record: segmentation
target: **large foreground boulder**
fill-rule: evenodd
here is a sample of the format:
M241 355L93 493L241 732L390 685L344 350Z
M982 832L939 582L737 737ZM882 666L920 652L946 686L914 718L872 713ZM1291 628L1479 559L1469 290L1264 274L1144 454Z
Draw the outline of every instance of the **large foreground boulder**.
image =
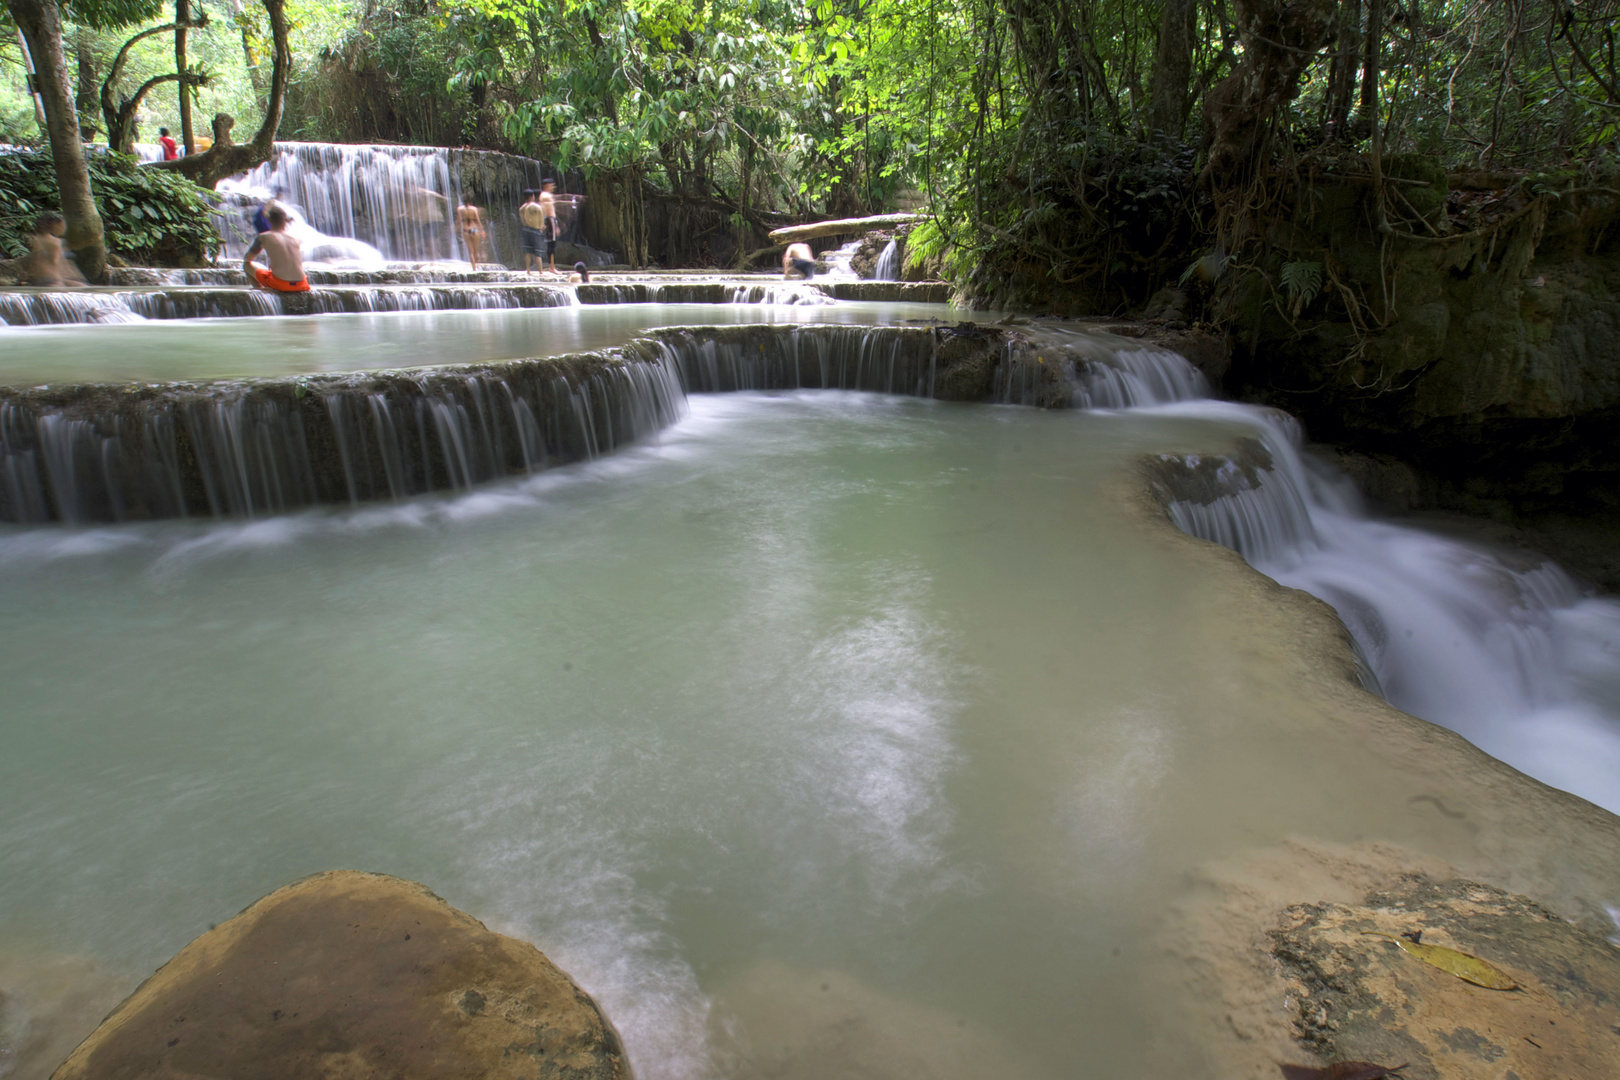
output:
M617 1034L589 996L531 945L492 932L420 885L380 874L333 870L281 888L186 946L113 1011L55 1072L52 1080L123 1080L129 1078L268 1080L279 1078L398 1080L471 1077L618 1080L631 1076Z

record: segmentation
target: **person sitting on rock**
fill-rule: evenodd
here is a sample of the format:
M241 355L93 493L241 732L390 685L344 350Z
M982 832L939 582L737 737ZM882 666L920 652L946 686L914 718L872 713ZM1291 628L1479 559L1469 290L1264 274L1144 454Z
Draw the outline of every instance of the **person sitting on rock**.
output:
M806 280L813 278L815 271L814 255L807 243L796 243L789 246L784 253L782 262L784 275L784 279L792 279L796 272Z
M301 245L296 238L285 233L289 215L280 205L272 204L265 210L269 230L259 234L244 256L243 269L248 278L267 290L284 293L309 292L310 288L303 265ZM252 259L261 252L265 254L269 263L269 269L256 266Z
M578 261L574 264L573 271L569 278L569 282L577 284L584 283L589 283L590 277L590 272L584 261Z

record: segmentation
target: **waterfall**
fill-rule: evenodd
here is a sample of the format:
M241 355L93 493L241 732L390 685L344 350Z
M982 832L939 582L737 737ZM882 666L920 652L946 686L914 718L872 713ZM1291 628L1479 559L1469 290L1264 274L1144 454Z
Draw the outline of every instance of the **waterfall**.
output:
M734 286L727 302L753 304L819 306L833 304L836 300L811 283L777 282L779 283L746 284Z
M40 292L0 292L0 325L25 326L59 324L122 323L143 321L144 316L132 308L129 301L136 294L118 293L71 292L54 293Z
M257 517L319 504L401 499L436 490L464 490L475 484L600 455L670 425L685 411L684 396L673 371L666 366L590 355L433 371L141 387L110 398L97 387L45 388L0 397L0 520L33 523L57 520L71 524L192 516Z
M891 238L878 256L874 266L873 278L877 280L890 281L897 281L901 279L899 256L900 247L897 239Z
M222 182L218 189L228 197L220 222L228 257L238 260L252 236L246 220L264 199L274 196L290 207L306 231L305 258L313 262L382 261L428 262L466 259L468 255L453 227L455 209L465 203L482 208L486 227L483 261L518 265L521 261L516 213L525 189L538 188L550 167L532 159L487 152L438 147L277 142L272 158L248 173ZM562 196L557 204L564 240L580 244L577 196ZM587 252L587 262L611 261Z
M663 364L676 374L684 393L710 393L746 390L843 389L929 397L934 395L937 351L934 331L920 328L879 328L823 325L807 329L790 325L661 329L626 346L626 352Z
M525 283L493 286L450 284L322 287L303 294L274 294L255 289L187 287L111 293L0 293L0 325L42 325L129 322L178 319L414 311L522 309L577 306L579 299L567 286Z
M1354 640L1373 687L1406 712L1451 728L1485 751L1538 778L1620 813L1620 603L1595 597L1551 562L1501 553L1370 517L1349 479L1303 451L1303 430L1290 416L1250 406L1205 400L1162 407L1157 412L1237 423L1253 432L1233 454L1164 456L1152 466L1173 521L1184 531L1234 549L1259 570L1283 584L1309 592L1333 606Z
M821 259L827 266L825 273L818 276L834 281L852 281L861 280L852 268L852 261L865 239L858 239L845 244L834 250L825 252L821 255Z

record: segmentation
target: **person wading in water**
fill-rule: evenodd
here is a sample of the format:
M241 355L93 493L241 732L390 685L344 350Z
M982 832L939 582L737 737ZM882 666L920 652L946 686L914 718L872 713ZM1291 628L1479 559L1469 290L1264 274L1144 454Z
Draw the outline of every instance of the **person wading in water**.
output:
M814 256L808 244L796 243L789 246L784 253L782 262L785 279L791 279L797 273L807 280L813 278L815 271Z
M556 274L555 257L556 244L560 234L560 229L556 211L556 201L554 195L556 184L555 180L548 178L543 180L539 203L543 220L542 230L544 255L549 262L549 272Z
M525 201L519 208L519 215L522 228L522 242L525 272L535 272L543 269L543 234L544 218L538 191L534 189L524 189Z
M264 289L277 292L309 292L310 288L303 266L300 241L285 232L288 219L286 212L280 205L270 204L265 213L270 229L259 234L244 256L243 269L246 275ZM261 252L265 254L269 263L269 270L253 264L253 258Z
M478 269L483 260L483 244L485 237L485 230L481 212L478 207L468 204L463 204L456 209L458 229L468 253L469 260L474 270Z

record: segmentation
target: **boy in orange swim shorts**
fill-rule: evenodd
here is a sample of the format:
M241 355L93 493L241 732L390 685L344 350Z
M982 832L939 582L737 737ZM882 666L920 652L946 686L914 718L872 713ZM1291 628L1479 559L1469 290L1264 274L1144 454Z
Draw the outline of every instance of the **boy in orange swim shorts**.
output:
M303 266L300 241L285 232L288 220L286 210L273 202L264 213L270 229L259 234L244 256L243 271L250 279L266 290L286 293L307 292L310 288ZM255 265L253 259L260 251L264 253L269 263L269 269Z

